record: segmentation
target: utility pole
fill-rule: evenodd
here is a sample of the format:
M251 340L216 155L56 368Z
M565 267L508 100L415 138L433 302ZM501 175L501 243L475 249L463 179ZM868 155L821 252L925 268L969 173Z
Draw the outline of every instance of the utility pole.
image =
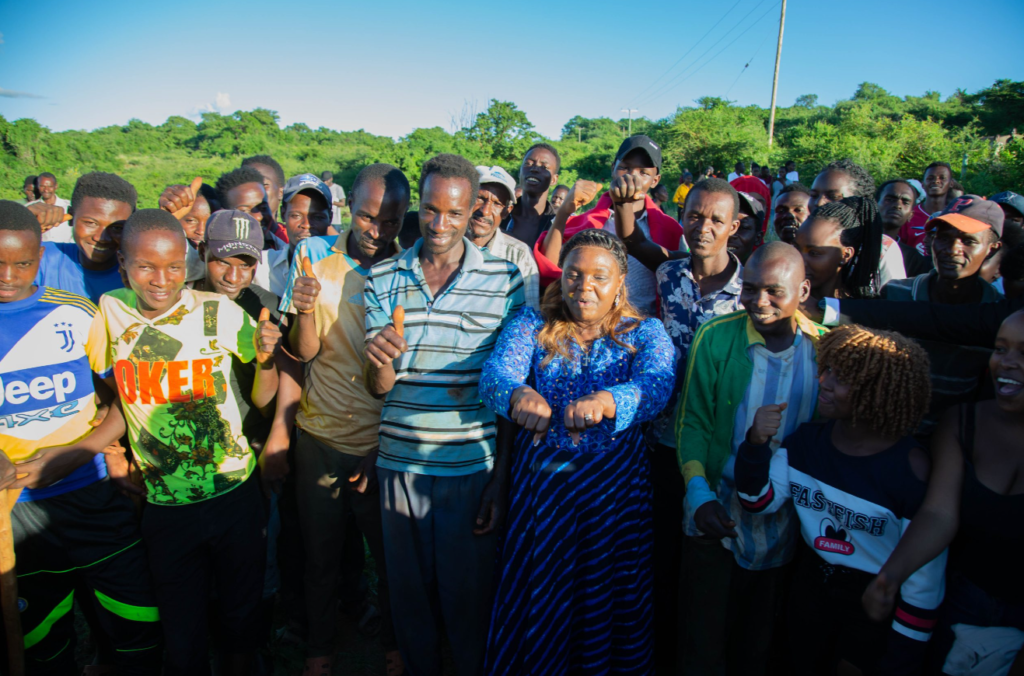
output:
M632 135L631 128L632 116L634 113L639 112L638 109L621 109L621 112L627 112L629 116L628 133L629 137Z
M781 52L783 41L783 37L786 8L786 0L782 0L781 7L781 12L777 51L775 63L771 102L771 108L769 124L768 145L770 149L773 139L776 104L777 88L779 68L781 57Z

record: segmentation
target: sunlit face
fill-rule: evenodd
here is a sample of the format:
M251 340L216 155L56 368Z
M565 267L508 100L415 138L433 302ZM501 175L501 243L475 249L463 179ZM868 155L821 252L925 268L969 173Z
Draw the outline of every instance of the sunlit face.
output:
M132 207L125 202L95 197L84 197L75 202L72 225L74 238L78 246L82 265L89 269L104 269L116 265L116 255L121 243L121 236L125 221L132 215Z
M773 258L745 266L740 300L747 312L756 330L766 334L771 333L790 320L796 313L800 305L810 295L810 284L805 278L802 262L779 258Z
M49 203L51 202L55 195L57 184L55 180L49 177L39 177L36 183L40 198Z
M273 168L263 164L252 164L251 167L259 172L263 177L263 186L267 197L269 210L271 214L275 214L279 213L279 209L283 194L283 186L279 183L277 175Z
M898 182L887 185L882 191L879 197L878 204L879 211L884 225L887 230L897 230L912 219L916 196L915 192L909 184Z
M853 178L844 172L833 170L821 172L816 178L811 189L809 207L811 211L818 207L831 202L836 202L854 195L855 187Z
M180 221L188 239L196 245L204 241L205 231L206 224L211 214L211 206L205 197L197 194L196 199L190 212L180 219Z
M330 225L332 216L331 208L320 194L309 191L297 193L287 204L284 216L290 246L294 247L300 240L313 236L325 236Z
M774 228L781 241L791 244L795 244L797 230L806 220L810 214L809 203L809 197L805 192L795 192L781 193L776 200Z
M251 214L257 221L262 223L263 216L269 213L269 206L266 193L262 183L251 182L242 184L231 189L224 195L224 209L234 209Z
M641 178L645 194L656 186L660 180L660 172L654 164L650 157L644 150L637 148L628 153L613 166L612 179L618 178L627 174L632 174Z
M445 178L431 173L424 182L420 202L420 225L424 249L433 254L442 254L452 250L458 245L466 233L476 200L470 182L464 178Z
M855 255L855 249L842 245L841 236L842 231L836 221L812 217L799 228L796 239L796 245L804 261L805 275L811 286L812 295L820 297L824 288L834 288L841 285L841 271Z
M551 152L544 148L533 148L524 158L519 175L520 186L532 195L538 195L549 190L551 185L557 182L558 170L558 160Z
M618 263L610 251L600 247L586 246L573 249L565 258L561 281L562 297L575 321L591 323L600 321L613 309L616 298L624 286L624 276Z
M694 258L709 259L717 257L728 246L729 238L739 229L739 220L735 211L735 203L731 195L696 189L687 196L682 223L686 241Z
M250 256L235 256L224 258L216 258L204 247L204 253L206 264L206 279L208 284L216 292L224 295L233 300L246 288L251 285L258 263L256 259Z
M40 237L33 232L22 230L0 230L0 303L7 303L22 300L31 296L35 288L34 282L43 252Z
M1018 415L1024 414L1024 313L1018 312L1009 316L1002 324L996 338L994 350L990 358L989 366L995 388L997 405L1003 410Z
M942 166L927 169L925 173L922 182L929 197L936 197L946 195L949 191L951 184L952 177L948 168Z
M568 189L564 188L560 188L555 190L550 199L550 203L554 209L558 209L564 201L568 193Z
M992 231L988 230L976 233L966 233L943 221L938 221L935 228L931 248L933 260L936 270L942 279L953 280L964 279L978 274L987 256L999 246L998 240L992 236Z
M187 243L183 232L174 233L163 230L152 230L141 232L122 243L122 248L118 254L121 265L126 273L129 285L137 296L138 309L144 317L155 318L166 312L178 301L185 284Z
M371 259L376 259L389 251L400 230L409 202L409 195L393 191L388 194L384 181L372 181L363 184L351 196L350 204L352 215L351 237L359 238L356 243L362 254Z
M508 216L511 210L511 196L509 192L504 186L493 183L488 183L480 186L467 234L470 240L478 246L484 246L489 243L502 220Z

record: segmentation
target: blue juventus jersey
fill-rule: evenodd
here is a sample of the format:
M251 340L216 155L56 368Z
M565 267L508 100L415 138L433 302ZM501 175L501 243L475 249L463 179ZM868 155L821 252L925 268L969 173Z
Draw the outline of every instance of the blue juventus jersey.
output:
M0 304L0 322L4 327L0 334L0 449L14 462L31 458L41 449L69 444L87 435L92 429L90 424L96 413L93 373L104 365L103 342L91 351L89 338L97 308L91 301L79 295L40 286L30 297L20 301ZM40 489L23 491L19 501L38 500L71 491L94 482L107 475L103 456L98 456L54 485Z

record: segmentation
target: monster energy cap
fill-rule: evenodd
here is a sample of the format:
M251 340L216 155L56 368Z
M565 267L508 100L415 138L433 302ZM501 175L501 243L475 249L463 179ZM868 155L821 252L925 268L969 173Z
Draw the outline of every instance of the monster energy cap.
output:
M254 257L257 261L261 260L264 238L261 225L251 214L237 210L222 210L214 213L209 219L206 225L205 238L208 252L217 258L227 258L242 255Z

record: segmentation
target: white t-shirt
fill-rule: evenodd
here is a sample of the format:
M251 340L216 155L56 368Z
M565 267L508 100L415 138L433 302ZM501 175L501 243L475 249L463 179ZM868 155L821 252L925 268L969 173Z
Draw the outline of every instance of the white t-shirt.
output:
M800 181L799 180L798 172L794 171L786 174L786 179L787 185Z
M332 202L336 202L344 200L346 196L345 192L341 186L334 182L330 187L330 190L333 198ZM342 223L341 208L337 206L332 206L332 225L339 225Z
M728 176L727 180L731 183L735 179L740 177L740 174L739 174L735 172L731 172Z
M904 265L902 253L896 241L887 235L883 235L883 251L879 263L879 281L882 288L890 281L898 279L905 279L907 276Z

